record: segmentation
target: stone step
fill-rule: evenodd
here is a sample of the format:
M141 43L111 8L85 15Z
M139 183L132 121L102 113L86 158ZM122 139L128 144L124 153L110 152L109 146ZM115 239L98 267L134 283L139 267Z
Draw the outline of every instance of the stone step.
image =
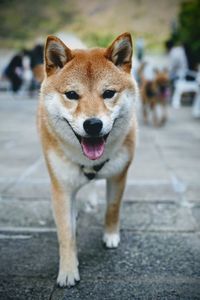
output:
M128 180L127 183L124 195L124 198L130 201L140 200L143 201L175 201L179 199L183 194L188 201L196 202L200 202L200 184L187 184L183 182L179 181L175 182L171 181L155 180ZM9 183L9 181L0 181L0 185L2 186L1 195L2 198L8 198L21 199L29 201L33 199L48 199L51 197L50 192L50 184L48 178L38 179L37 178L28 180L13 182L11 178ZM96 193L99 198L105 199L105 195L106 187L104 180L100 180L93 184L90 184L81 189L78 195L81 199L81 195L88 194L92 188L93 194Z
M193 206L188 206L183 203L168 201L153 202L137 201L129 201L125 200L122 207L121 216L122 229L140 231L178 231L183 232L200 231L200 225L199 219L200 214L200 207L193 204ZM25 201L17 199L0 199L0 229L25 228L37 228L42 229L55 227L52 215L51 203L50 199L47 200L37 199L29 201ZM103 223L105 211L105 201L94 202L85 201L80 199L77 203L78 209L78 220L79 226L87 228L88 227L103 227Z

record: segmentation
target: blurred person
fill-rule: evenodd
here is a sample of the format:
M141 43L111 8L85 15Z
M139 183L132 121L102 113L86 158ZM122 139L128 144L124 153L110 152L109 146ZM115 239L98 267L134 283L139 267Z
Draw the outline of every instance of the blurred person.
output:
M189 96L190 101L193 101L194 95L197 93L198 87L196 80L197 73L188 68L191 66L187 57L188 53L187 51L186 53L185 47L180 45L179 46L175 46L173 40L171 39L166 42L166 48L168 52L169 58L169 72L171 85L171 89L172 99L171 97L172 106L176 108L180 107L182 97L184 94L188 94Z
M39 88L40 84L43 80L44 76L43 61L43 55L44 47L41 43L37 43L34 47L31 52L31 60L30 64L33 74L32 90Z
M31 84L33 76L33 75L30 64L31 62L31 50L24 50L23 56L22 59L23 72L22 75L23 83L21 88L26 91L30 89L29 88Z
M168 40L165 45L168 53L169 61L169 76L173 86L174 84L174 83L178 78L182 78L186 76L188 69L188 62L184 47L180 45L176 46L174 44L173 40Z
M138 61L142 61L144 56L144 39L141 37L139 37L136 41L136 54Z
M10 81L11 85L11 89L13 93L17 93L20 89L22 85L23 81L23 59L24 51L26 50L23 50L13 56L8 64L5 69L3 75Z

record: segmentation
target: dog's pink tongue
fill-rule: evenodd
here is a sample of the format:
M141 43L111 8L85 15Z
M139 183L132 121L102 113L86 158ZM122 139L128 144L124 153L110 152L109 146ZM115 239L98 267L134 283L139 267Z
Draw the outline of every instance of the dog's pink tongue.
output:
M88 138L82 138L82 139L81 143L83 152L85 156L86 156L91 160L95 160L99 158L103 155L105 146L105 142L103 138L96 138L92 139Z

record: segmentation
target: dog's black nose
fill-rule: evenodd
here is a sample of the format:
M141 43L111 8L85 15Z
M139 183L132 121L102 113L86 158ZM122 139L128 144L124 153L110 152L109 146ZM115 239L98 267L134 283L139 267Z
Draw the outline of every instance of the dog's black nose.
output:
M103 124L101 120L97 118L91 118L86 120L85 120L83 124L84 129L88 135L95 136L99 134L103 126Z

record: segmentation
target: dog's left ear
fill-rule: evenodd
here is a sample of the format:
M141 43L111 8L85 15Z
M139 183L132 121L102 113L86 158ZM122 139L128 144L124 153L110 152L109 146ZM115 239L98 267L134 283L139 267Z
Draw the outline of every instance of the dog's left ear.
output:
M130 33L124 33L116 38L112 44L107 48L105 56L110 60L118 67L123 69L124 71L129 72L130 72L131 68L132 54L132 41Z

